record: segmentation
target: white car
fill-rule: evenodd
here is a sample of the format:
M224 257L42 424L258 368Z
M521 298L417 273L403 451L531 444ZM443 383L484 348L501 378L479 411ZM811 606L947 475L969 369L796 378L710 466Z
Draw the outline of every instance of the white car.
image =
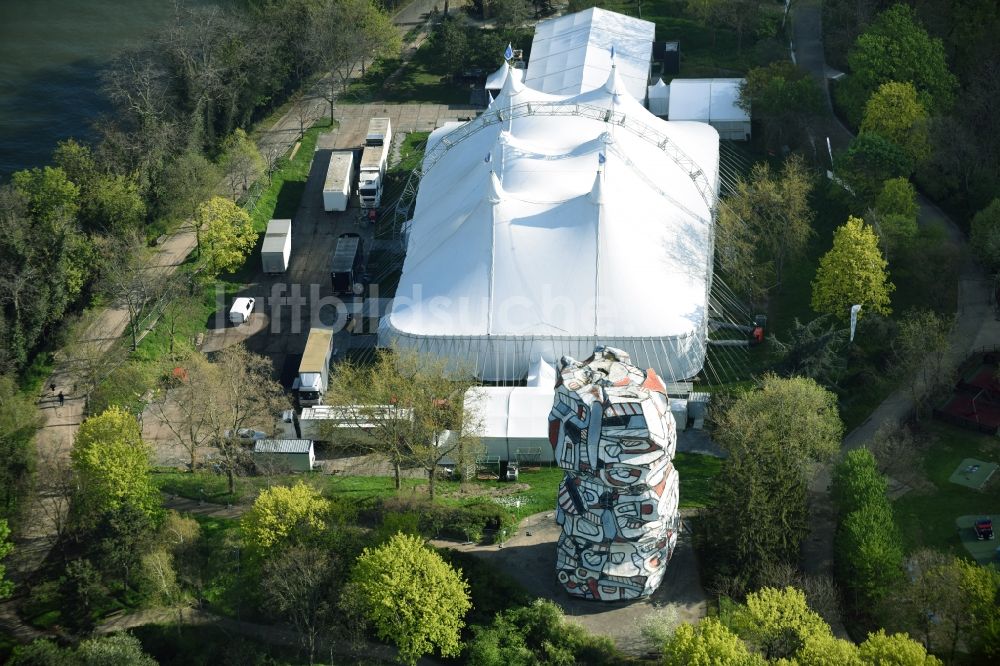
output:
M255 298L241 297L236 299L229 313L229 319L232 324L236 325L240 325L248 321L255 305Z
M249 428L240 428L235 433L235 439L236 439L246 442L253 442L266 439L269 437L266 433ZM228 439L234 438L233 430L226 430L224 433L224 437Z

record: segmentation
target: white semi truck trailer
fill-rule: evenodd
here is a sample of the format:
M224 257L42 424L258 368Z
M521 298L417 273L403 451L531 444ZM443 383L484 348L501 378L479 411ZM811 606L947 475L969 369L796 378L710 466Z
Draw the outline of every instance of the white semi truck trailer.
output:
M368 209L378 208L381 204L384 180L392 139L390 118L371 118L361 157L359 185L359 193L362 208Z
M354 178L354 151L332 151L323 191L323 200L324 210L328 212L337 211L345 211L348 207L353 188Z

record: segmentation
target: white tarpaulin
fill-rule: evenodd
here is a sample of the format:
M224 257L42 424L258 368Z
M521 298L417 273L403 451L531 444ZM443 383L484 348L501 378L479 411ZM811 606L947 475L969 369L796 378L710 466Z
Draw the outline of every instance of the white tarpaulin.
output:
M523 81L534 89L546 93L572 95L601 88L610 74L610 53L613 46L619 74L630 94L641 103L645 96L655 31L654 23L594 7L583 11L540 22L535 29L526 76Z
M567 98L540 93L510 78L488 111L466 125L449 124L429 137L413 219L409 223L407 254L392 309L381 322L379 342L433 353L472 368L483 380L523 380L538 357L555 360L564 355L586 358L599 343L625 349L640 368L652 367L669 382L695 376L704 363L707 320L706 305L711 282L713 212L718 185L718 133L702 123L669 123L654 116L626 92L614 69L605 87Z
M537 462L550 462L554 459L549 437L549 427L548 416L553 404L554 391L552 387L541 388L525 387L479 387L468 390L464 397L466 413L474 414L480 425L479 434L489 456L498 456L504 460L518 460L518 456Z
M670 87L665 84L662 79L657 79L656 84L648 87L647 93L648 107L649 111L656 116L665 117L668 115L668 108L670 92Z
M499 69L489 75L484 86L486 90L493 92L497 92L502 89L509 75L516 77L519 83L523 78L524 74L523 70L511 67L505 62Z
M720 138L730 140L749 140L751 132L750 114L738 106L739 89L744 80L740 78L720 78L718 79L675 79L670 83L668 116L671 121L695 121L709 123L719 131Z

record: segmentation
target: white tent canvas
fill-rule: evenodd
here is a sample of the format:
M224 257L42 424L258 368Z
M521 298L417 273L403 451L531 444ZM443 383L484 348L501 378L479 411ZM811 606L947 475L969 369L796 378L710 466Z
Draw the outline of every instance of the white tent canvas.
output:
M553 388L514 387L482 387L469 390L465 396L465 410L474 413L481 426L479 434L486 450L487 455L499 457L503 460L517 460L519 453L523 456L530 451L538 451L541 457L536 460L544 463L553 461L553 452L548 436L548 416L552 406L554 394Z
M512 67L506 62L495 71L488 76L484 88L489 91L495 93L502 89L506 81L508 76L515 76L520 83L524 76L524 71L520 69Z
M554 365L563 354L585 359L599 343L625 349L640 367L652 367L669 382L695 376L704 364L713 245L713 209L718 188L718 133L702 123L668 123L653 116L626 92L614 69L604 87L578 95L553 97L509 79L489 110L467 124L449 124L429 137L413 219L409 223L407 254L392 309L380 325L379 343L430 352L470 367L484 380L517 381L525 379L531 363L540 357Z
M572 95L597 89L604 85L610 72L610 54L613 46L619 74L626 88L635 99L643 102L646 92L655 31L655 23L594 7L580 12L540 22L536 25L527 71L524 82L537 91L554 94Z
M670 87L663 82L663 80L658 78L656 84L647 88L647 105L650 112L659 117L664 117L668 116L669 106Z
M723 79L674 79L670 84L668 117L672 121L695 121L709 123L719 131L720 138L730 140L749 140L751 132L751 123L750 114L738 106L740 85L746 80L739 78L727 78Z

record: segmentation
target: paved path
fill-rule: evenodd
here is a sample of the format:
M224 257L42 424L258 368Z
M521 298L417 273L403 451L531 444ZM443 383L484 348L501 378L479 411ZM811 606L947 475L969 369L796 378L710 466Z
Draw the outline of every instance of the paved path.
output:
M919 214L918 221L921 226L940 224L946 231L950 239L962 252L956 322L950 340L948 356L954 363L966 358L973 350L1000 343L1000 324L991 305L988 279L969 256L964 235L947 215L918 192ZM821 128L830 138L836 150L847 146L853 136L834 115L828 91L828 77L835 73L826 65L823 49L821 16L822 0L800 0L793 10L794 51L798 62L819 80L826 95L828 115ZM835 520L829 490L831 465L820 469L810 487L810 523L813 531L803 547L804 567L807 573L832 575ZM874 409L870 417L843 439L842 452L862 446L872 439L879 427L885 424L900 424L912 414L913 404L906 389L900 389L893 393Z

